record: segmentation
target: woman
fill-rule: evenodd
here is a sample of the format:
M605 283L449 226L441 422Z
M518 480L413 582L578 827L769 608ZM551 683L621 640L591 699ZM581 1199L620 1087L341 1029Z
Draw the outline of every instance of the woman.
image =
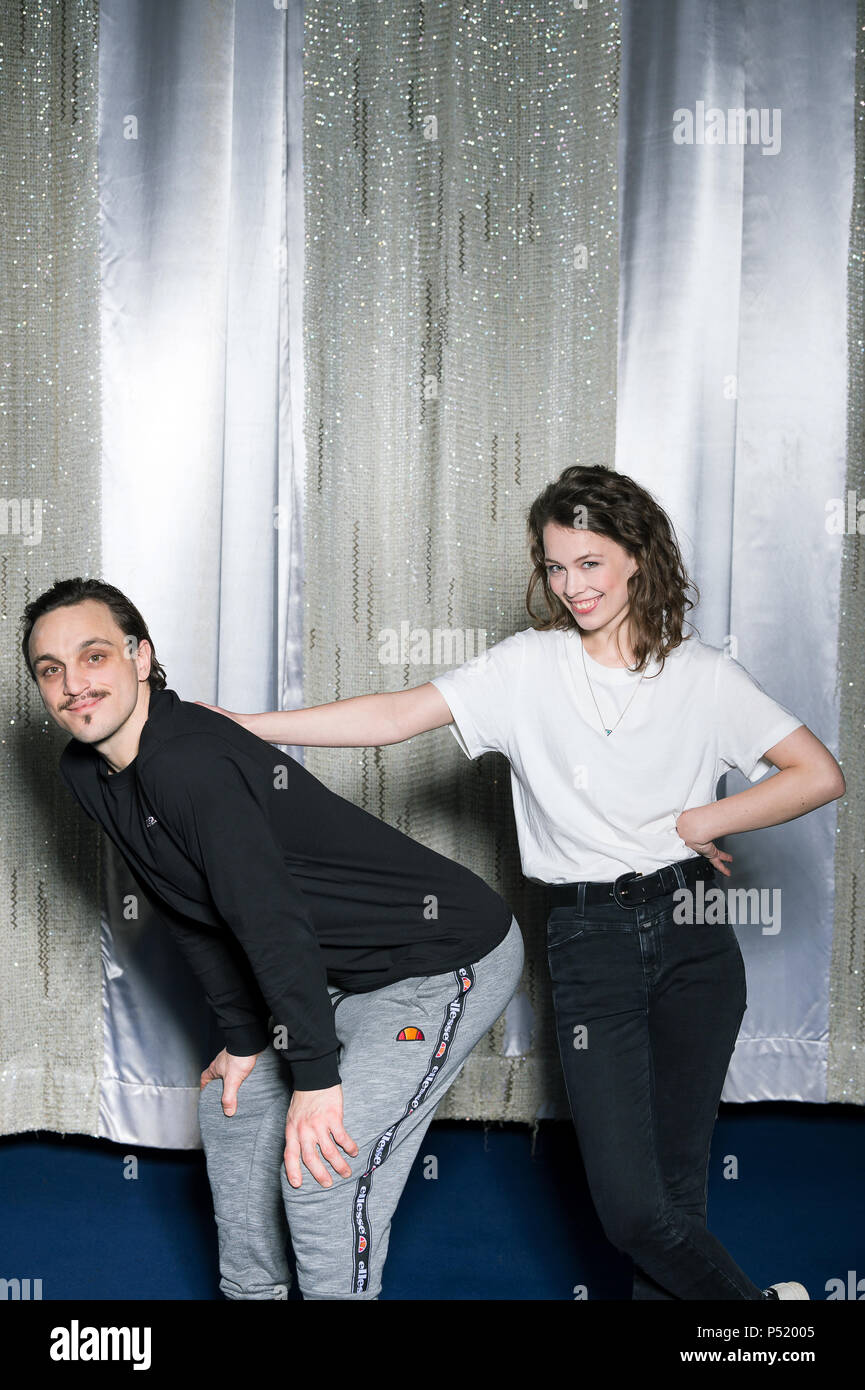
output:
M360 696L304 710L232 716L265 740L286 745L379 746L448 724L469 758L494 749L509 758L523 873L549 888L547 943L558 1039L568 1096L592 1197L609 1240L634 1259L634 1298L723 1299L808 1298L799 1283L759 1289L706 1227L707 1167L718 1103L746 1003L743 958L715 874L729 876L732 856L717 848L715 837L789 821L844 794L844 776L831 753L794 714L770 698L737 661L682 631L690 584L668 516L649 493L630 478L603 468L570 467L533 502L528 519L532 572L525 603L534 623L463 665L407 691ZM753 782L772 764L781 771L764 783L716 802L716 782L726 768L737 767ZM539 589L547 611L539 616L531 606Z

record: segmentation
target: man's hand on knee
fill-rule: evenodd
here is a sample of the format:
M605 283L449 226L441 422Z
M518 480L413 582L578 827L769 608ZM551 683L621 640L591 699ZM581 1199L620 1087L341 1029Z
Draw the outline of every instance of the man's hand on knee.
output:
M234 1115L237 1107L237 1092L242 1082L251 1072L260 1053L244 1056L235 1056L223 1049L202 1074L200 1080L201 1092L209 1082L221 1077L223 1081L222 1108L226 1116Z
M286 1143L284 1158L286 1175L291 1186L298 1189L302 1184L301 1161L322 1187L332 1187L332 1180L322 1160L326 1160L337 1174L344 1177L351 1176L351 1167L339 1152L338 1146L355 1158L359 1148L343 1127L343 1101L341 1084L325 1089L293 1092L286 1123Z

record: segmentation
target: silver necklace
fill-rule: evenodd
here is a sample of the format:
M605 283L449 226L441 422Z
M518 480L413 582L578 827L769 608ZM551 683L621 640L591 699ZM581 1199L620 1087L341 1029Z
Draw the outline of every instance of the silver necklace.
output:
M611 728L607 728L597 702L586 665L584 645L581 637L578 633L579 638L584 670L589 688L605 734L609 737L626 713L640 686L645 672L641 673L640 677L631 696L622 713Z

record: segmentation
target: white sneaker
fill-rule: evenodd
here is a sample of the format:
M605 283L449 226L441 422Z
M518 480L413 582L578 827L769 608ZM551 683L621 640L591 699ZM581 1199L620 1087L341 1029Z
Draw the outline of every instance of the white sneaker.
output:
M774 1284L764 1291L765 1298L781 1300L785 1299L802 1300L811 1300L807 1290L800 1282L782 1282Z

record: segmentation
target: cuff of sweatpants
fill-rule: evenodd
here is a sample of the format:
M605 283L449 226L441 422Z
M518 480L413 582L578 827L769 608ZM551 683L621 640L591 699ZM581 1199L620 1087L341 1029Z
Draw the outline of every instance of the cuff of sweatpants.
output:
M338 1051L334 1051L319 1058L302 1060L290 1060L294 1090L317 1090L339 1085L341 1080L337 1062Z
M255 1022L247 1024L236 1025L223 1029L226 1050L230 1055L241 1056L247 1056L261 1052L269 1045L270 1039L269 1031L260 1023Z

